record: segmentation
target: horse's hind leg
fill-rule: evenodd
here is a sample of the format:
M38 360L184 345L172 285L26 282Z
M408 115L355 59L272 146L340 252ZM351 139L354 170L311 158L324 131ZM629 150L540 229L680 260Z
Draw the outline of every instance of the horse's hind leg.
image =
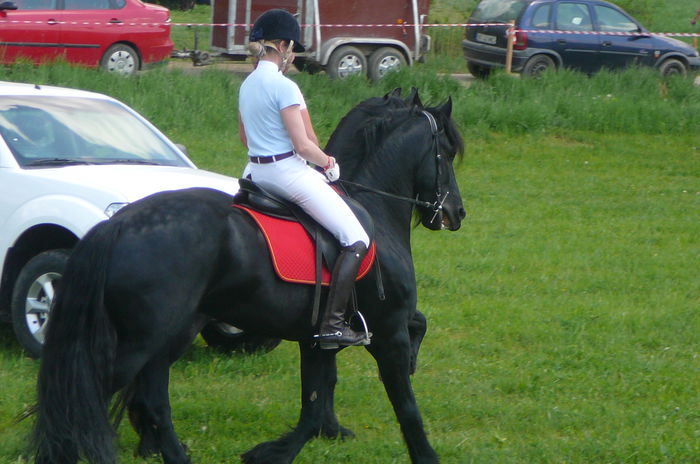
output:
M382 377L384 386L393 407L401 428L413 464L435 464L439 462L438 457L428 441L410 382L411 345L407 326L397 332L387 337L375 333L371 344L367 348L376 360Z
M136 453L142 457L150 457L156 454L160 453L165 464L187 464L191 462L175 433L171 418L171 411L168 392L170 361L167 352L162 352L150 360L138 374L133 385L133 395L129 400L127 405L130 422L141 438Z
M334 371L336 353L331 350L322 350L300 343L301 358L302 396L302 407L299 420L293 431L274 441L259 444L241 456L244 463L251 464L291 463L306 443L311 439L319 435L324 421L325 405L328 394L328 373Z
M146 364L140 371L132 384L131 395L127 403L130 422L141 438L135 454L145 458L160 454L166 464L182 464L190 462L185 449L176 436L172 422L168 390L170 365L179 358L197 334L199 326L193 326L183 331L181 335L172 339L167 347L163 349Z

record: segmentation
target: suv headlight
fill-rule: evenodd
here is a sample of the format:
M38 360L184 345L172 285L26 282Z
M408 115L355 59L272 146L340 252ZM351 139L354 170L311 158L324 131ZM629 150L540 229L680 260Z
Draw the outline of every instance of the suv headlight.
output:
M107 207L104 212L108 218L110 218L115 214L122 208L127 205L129 203L125 203L121 202L123 203L113 203L107 206Z

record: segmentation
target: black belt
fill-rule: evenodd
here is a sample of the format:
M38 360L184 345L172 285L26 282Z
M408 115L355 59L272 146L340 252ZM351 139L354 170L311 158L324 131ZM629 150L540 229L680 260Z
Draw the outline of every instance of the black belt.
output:
M268 156L249 156L250 161L256 164L266 164L275 162L283 160L288 158L294 155L294 151L290 151L285 153L276 155Z

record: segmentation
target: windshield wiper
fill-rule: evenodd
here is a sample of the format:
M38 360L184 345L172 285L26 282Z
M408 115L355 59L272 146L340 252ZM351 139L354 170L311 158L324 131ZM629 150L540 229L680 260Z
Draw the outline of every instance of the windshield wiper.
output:
M44 166L53 166L76 165L88 165L93 163L83 160L63 158L47 158L33 161L25 165L29 167Z
M140 159L115 159L111 160L105 160L94 164L127 164L148 165L160 165L160 163L153 161L144 160Z

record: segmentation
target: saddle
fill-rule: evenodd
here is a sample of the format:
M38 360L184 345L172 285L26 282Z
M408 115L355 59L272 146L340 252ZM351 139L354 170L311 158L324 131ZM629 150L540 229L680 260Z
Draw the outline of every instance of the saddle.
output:
M329 285L330 273L340 252L340 247L337 239L298 206L271 193L249 179L243 177L239 182L240 190L234 197L234 206L244 210L251 215L263 232L268 242L277 273L284 280L299 283ZM309 235L314 255L313 278L299 277L301 270L294 270L295 276L290 277L282 268L285 259L284 254L290 252L286 246L275 244L275 234L293 235L299 233L299 227ZM374 227L372 219L363 206L347 196L341 193L341 197L351 209L371 239L374 235ZM358 274L358 280L367 274L372 266L377 251L373 241ZM303 236L298 240L294 237L285 237L293 241L293 247L303 246ZM297 261L302 250L291 250L297 254ZM297 268L299 263L290 263Z

